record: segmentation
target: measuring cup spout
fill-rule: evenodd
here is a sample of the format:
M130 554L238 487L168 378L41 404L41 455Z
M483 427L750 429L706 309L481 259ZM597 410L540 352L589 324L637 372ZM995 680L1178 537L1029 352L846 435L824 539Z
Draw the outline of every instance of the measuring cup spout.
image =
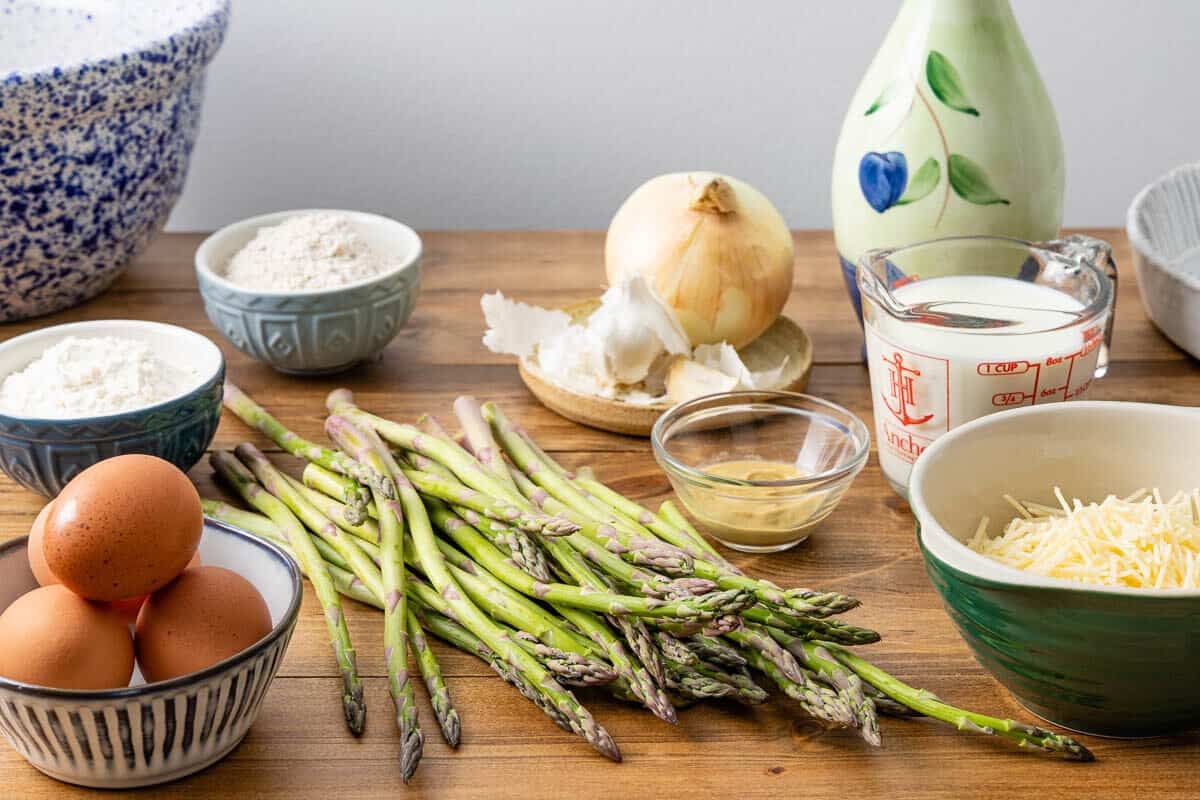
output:
M939 301L929 301L905 304L897 300L893 290L919 279L917 274L907 275L889 259L891 255L907 248L871 250L865 253L858 266L856 275L861 295L866 301L863 306L864 317L877 309L902 322L916 322L938 327L977 330L1003 328L1020 324L1019 320L959 313L941 309L946 303Z

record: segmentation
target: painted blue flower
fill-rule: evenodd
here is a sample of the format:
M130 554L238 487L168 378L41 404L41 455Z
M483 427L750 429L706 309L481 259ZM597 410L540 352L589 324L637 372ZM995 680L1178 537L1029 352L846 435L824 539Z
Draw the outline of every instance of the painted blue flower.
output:
M902 152L892 151L887 153L869 152L863 156L859 168L860 185L865 198L873 209L881 213L896 204L905 191L908 180L907 160Z

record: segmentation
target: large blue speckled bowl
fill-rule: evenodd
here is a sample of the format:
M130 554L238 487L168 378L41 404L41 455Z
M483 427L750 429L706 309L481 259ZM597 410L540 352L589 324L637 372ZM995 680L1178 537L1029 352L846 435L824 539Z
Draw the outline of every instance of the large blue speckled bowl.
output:
M1109 494L1125 496L1140 488L1159 488L1165 497L1200 484L1200 409L1125 402L1072 401L1012 410L979 418L938 438L917 460L910 483L910 500L918 523L919 543L930 578L963 637L980 661L1022 704L1041 717L1074 730L1103 735L1136 737L1171 733L1200 726L1200 590L1162 590L1086 585L1014 569L974 552L964 544L986 514L994 537L1015 514L1002 495L1055 505L1053 488L1058 485L1066 496L1099 501Z
M183 186L199 120L205 68L221 44L229 20L229 0L176 0L167 4L142 0L99 0L75 6L41 0L4 0L0 18L0 323L55 312L91 298L112 284L127 262L160 231Z
M221 414L225 364L220 349L204 336L176 326L135 320L98 320L53 326L12 338L0 344L0 379L28 365L50 346L69 336L84 338L106 336L145 341L155 350L195 373L195 385L178 396L151 406L99 417L67 419L34 418L0 413L0 469L20 485L48 497L55 497L77 473L104 459L129 452L159 456L187 472L203 455L217 430Z

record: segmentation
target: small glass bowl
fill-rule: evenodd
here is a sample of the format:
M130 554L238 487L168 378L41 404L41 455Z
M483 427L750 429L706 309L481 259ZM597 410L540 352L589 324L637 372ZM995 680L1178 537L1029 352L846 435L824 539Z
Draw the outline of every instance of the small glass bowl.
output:
M757 553L782 551L806 540L813 529L831 513L865 463L871 446L868 429L857 416L837 405L809 395L770 391L738 391L711 395L680 403L663 414L653 427L651 438L654 456L667 475L679 499L700 526L721 543L738 551ZM708 470L721 463L759 461L793 465L803 476L781 480L746 480L713 474Z

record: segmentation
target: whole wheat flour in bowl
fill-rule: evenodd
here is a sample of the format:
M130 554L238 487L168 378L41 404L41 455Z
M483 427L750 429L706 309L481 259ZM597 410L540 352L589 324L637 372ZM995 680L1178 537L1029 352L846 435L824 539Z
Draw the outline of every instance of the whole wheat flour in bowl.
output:
M322 212L292 217L277 225L260 229L252 240L234 254L224 269L223 277L240 287L270 291L306 291L336 288L372 278L396 268L399 264L373 249L357 229L349 216L331 212Z

